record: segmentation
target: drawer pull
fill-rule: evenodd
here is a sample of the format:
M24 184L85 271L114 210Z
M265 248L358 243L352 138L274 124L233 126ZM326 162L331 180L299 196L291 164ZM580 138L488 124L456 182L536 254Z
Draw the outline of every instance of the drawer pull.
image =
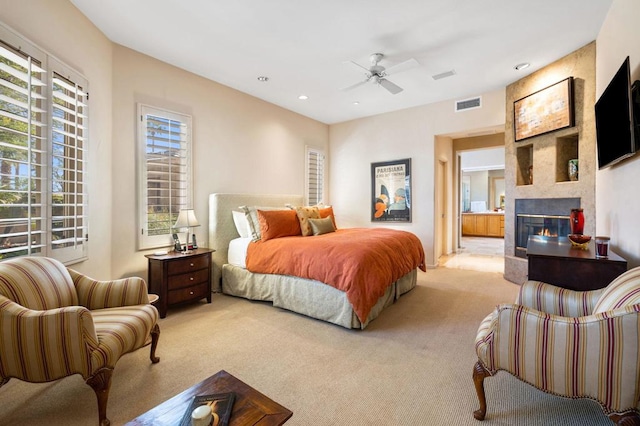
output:
M190 263L190 266L192 267L195 265L192 263Z
M193 281L195 279L192 277L190 277L190 281Z
M195 293L192 291L190 291L190 295L193 295Z

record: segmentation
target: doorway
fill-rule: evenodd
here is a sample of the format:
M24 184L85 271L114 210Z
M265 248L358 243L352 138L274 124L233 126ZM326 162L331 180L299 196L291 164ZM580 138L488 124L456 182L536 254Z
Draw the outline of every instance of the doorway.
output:
M439 265L451 268L477 270L504 273L504 207L505 191L504 168L505 159L504 144L504 133L497 133L487 136L453 139L453 152L456 163L451 178L457 195L453 213L457 219L453 225L456 245L451 255L443 256L439 259ZM469 224L473 225L470 231Z

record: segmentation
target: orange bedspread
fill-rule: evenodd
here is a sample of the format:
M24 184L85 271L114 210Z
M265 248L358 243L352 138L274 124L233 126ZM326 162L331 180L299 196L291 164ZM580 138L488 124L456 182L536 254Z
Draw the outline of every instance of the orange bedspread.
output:
M350 303L361 322L365 322L371 309L386 290L389 285L416 268L426 271L424 263L424 251L420 241L414 234L404 231L381 228L347 228L331 233L308 237L297 236L278 238L250 243L246 259L246 267L251 272L294 276L321 281L345 292Z

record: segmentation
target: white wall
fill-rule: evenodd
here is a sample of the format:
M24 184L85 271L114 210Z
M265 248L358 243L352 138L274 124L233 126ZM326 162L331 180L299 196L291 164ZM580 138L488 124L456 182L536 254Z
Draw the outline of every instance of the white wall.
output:
M89 217L89 260L82 263L74 264L73 268L99 279L108 279L111 275L111 249L112 227L111 217L112 169L112 158L111 154L112 138L111 126L112 120L112 43L67 0L30 0L26 1L0 0L0 21L12 28L51 55L58 58L88 78L90 98L89 102L88 183Z
M138 222L136 183L136 106L138 102L191 115L193 119L194 210L201 227L193 228L200 246L206 246L208 237L208 198L210 193L221 192L297 194L304 194L305 144L328 149L328 126L162 62L119 45L113 45L113 155L118 161L118 172L113 175L113 207L114 238L112 255L114 276L136 275L147 277L147 260L143 255L152 251L141 252L136 250Z
M436 266L434 202L435 194L435 141L436 135L443 135L503 124L505 115L505 90L497 90L483 95L483 108L458 113L454 112L453 101L447 101L351 121L330 126L331 196L339 227L360 227L383 226L411 231L420 238L426 251L427 263L430 267ZM373 224L370 220L370 207L372 202L370 168L372 162L395 160L405 158L412 158L412 189L413 199L412 224L395 223Z
M640 198L636 187L640 179L640 153L634 157L610 168L596 172L596 234L610 236L613 250L628 260L629 266L640 266L640 258ZM638 31L640 14L640 2L636 0L614 0L610 10L597 38L596 75L596 98L600 96L619 67L628 55L630 59L632 80L640 79L640 31Z

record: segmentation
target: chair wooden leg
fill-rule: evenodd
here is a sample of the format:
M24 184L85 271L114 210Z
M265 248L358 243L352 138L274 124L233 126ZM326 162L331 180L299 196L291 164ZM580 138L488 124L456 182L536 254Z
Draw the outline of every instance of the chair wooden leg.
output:
M152 342L151 341L150 359L152 363L157 363L160 361L160 357L156 357L155 353L157 346L159 338L160 333L160 329L158 324L155 324L151 332L151 336Z
M7 383L10 379L11 378L0 378L0 387L1 387Z
M612 414L608 416L612 422L619 426L640 426L640 414L636 412L628 412L623 414Z
M106 415L106 411L113 369L111 368L102 368L94 375L86 380L86 383L93 388L97 398L99 414L99 426L109 426L110 422Z
M484 420L486 413L486 398L485 393L484 386L483 382L486 377L490 376L489 372L483 366L479 360L474 366L473 371L473 378L476 390L477 395L479 400L480 406L479 410L474 411L473 415L476 420Z

